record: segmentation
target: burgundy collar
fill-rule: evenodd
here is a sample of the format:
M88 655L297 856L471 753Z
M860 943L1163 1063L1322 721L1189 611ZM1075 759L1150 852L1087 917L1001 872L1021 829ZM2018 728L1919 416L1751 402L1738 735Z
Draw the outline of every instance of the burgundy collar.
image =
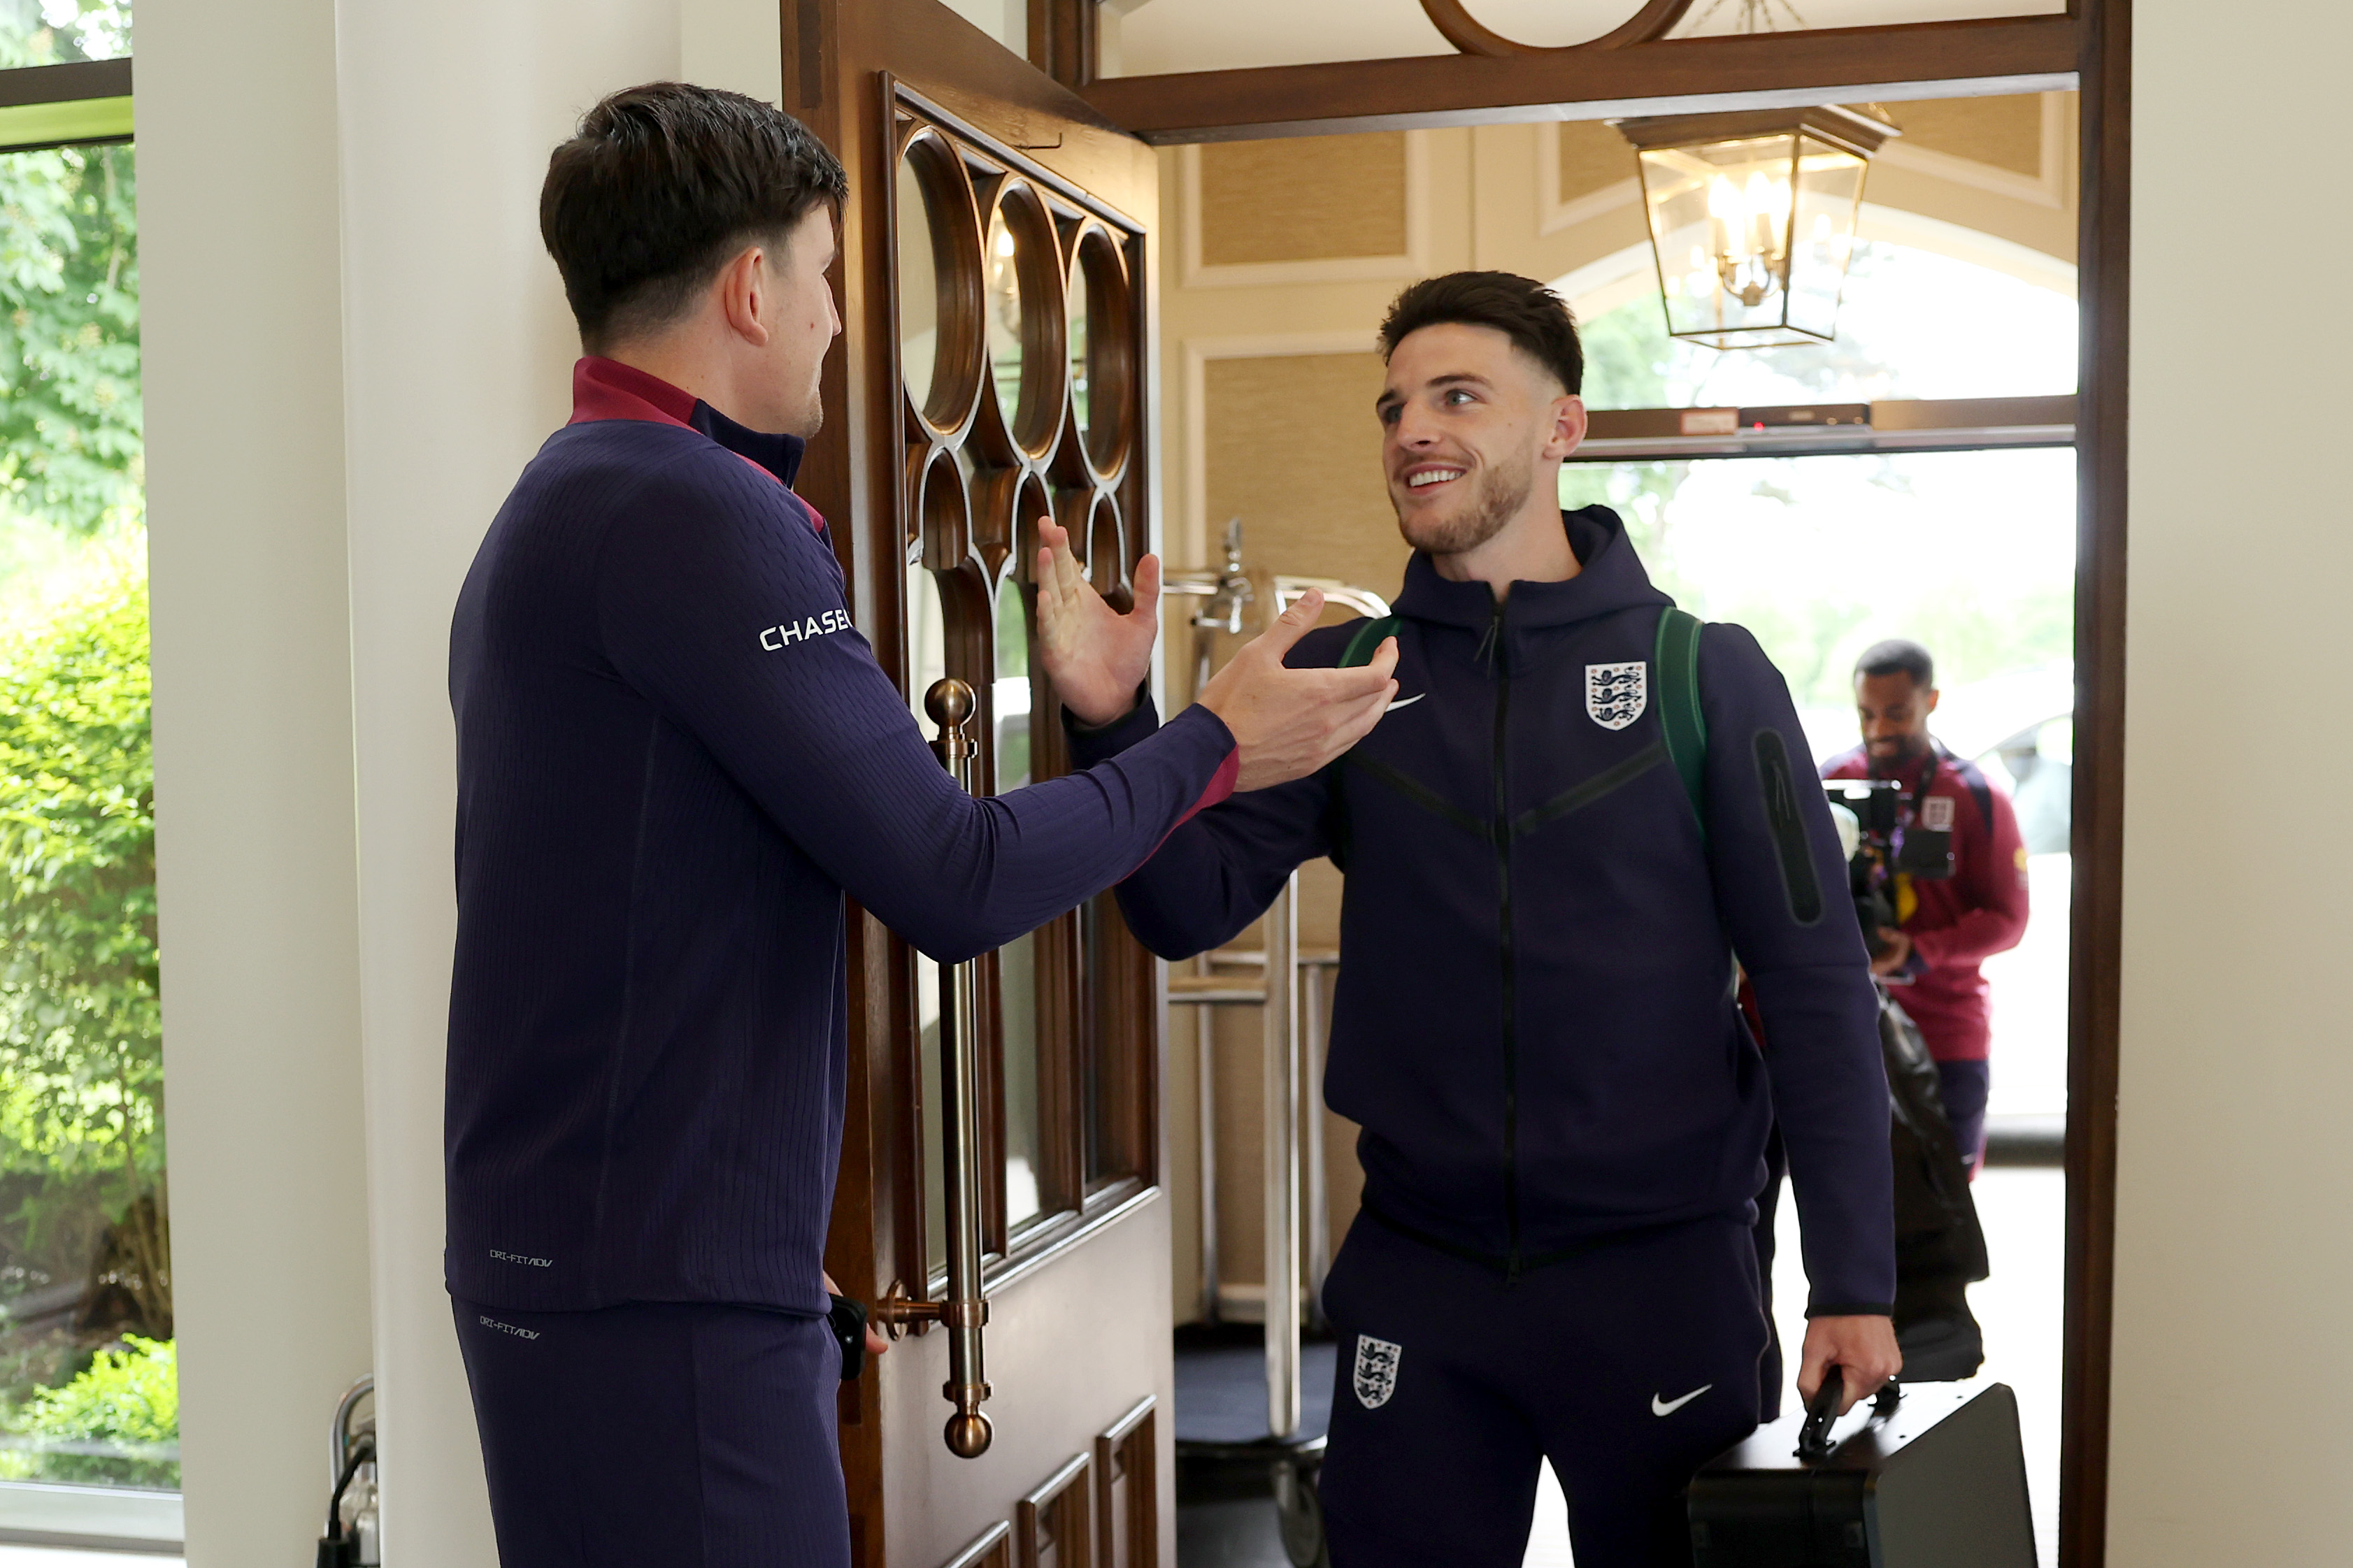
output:
M806 447L799 437L754 431L730 419L691 394L649 373L611 359L592 355L577 360L574 371L575 408L568 425L609 420L629 420L664 424L696 430L785 487L789 495ZM818 533L825 534L825 520L797 495L792 498Z
M598 356L586 356L575 363L573 378L575 403L569 424L617 419L648 421L691 428L698 399L669 383L628 364Z

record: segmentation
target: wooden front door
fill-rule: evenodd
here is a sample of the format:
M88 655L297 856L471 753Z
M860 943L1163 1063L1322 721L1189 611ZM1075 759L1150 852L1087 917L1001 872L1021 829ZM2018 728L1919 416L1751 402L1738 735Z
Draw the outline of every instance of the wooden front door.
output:
M813 445L799 489L828 517L849 578L855 618L920 712L932 682L954 675L975 692L973 789L1007 791L1067 768L1056 701L1031 655L1035 519L1049 512L1073 531L1097 584L1122 592L1153 531L1147 297L1157 173L1152 153L934 0L787 0L784 18L786 105L841 153L852 181L839 277L845 341L827 367L828 426ZM844 1290L940 1302L956 1225L944 1173L961 1157L974 1179L990 1443L976 1458L948 1449L949 1331L934 1324L906 1339L842 1396L840 1436L860 1567L1173 1568L1170 1337L1169 1209L1160 1191L1158 974L1105 898L976 961L965 988L861 911L851 910L849 1111L828 1266ZM970 999L976 1110L968 1141L943 1123L943 994Z

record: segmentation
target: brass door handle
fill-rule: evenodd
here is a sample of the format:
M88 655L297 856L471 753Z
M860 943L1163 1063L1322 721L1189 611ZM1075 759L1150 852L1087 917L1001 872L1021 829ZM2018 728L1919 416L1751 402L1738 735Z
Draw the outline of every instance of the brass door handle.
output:
M949 1334L949 1375L942 1394L955 1407L943 1432L947 1449L961 1458L976 1458L988 1449L993 1435L990 1420L979 1406L991 1395L984 1373L983 1331L990 1311L982 1289L981 1153L978 1089L978 995L976 965L970 963L940 965L942 1120L946 1253L946 1293L943 1300L912 1300L902 1282L894 1282L875 1314L894 1340L904 1330L937 1321ZM959 787L971 792L974 746L964 728L977 708L972 688L961 679L947 678L934 683L925 695L925 710L940 731L932 747Z

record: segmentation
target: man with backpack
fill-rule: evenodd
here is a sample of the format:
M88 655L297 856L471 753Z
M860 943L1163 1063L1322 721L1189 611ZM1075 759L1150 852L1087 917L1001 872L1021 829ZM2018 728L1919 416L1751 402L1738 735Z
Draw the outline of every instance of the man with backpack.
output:
M1253 921L1297 864L1328 855L1347 873L1326 1099L1360 1127L1365 1202L1324 1288L1342 1361L1321 1493L1335 1565L1519 1563L1542 1459L1549 1458L1567 1491L1580 1568L1689 1562L1677 1495L1694 1468L1754 1427L1766 1328L1749 1232L1768 1130L1778 1116L1804 1216L1810 1318L1799 1384L1810 1395L1836 1364L1850 1404L1896 1373L1887 1105L1870 978L1834 831L1784 683L1746 631L1695 622L1651 584L1614 513L1557 509L1558 467L1584 437L1580 347L1566 305L1528 279L1460 272L1408 288L1382 326L1384 468L1402 532L1416 550L1392 621L1321 629L1293 647L1293 664L1348 665L1395 637L1399 693L1377 728L1338 762L1305 778L1212 807L1181 826L1118 893L1136 934L1171 959L1220 945ZM1067 705L1076 762L1094 763L1145 740L1158 723L1132 652L1113 678ZM1042 584L1062 637L1081 641L1111 624L1053 529L1054 569ZM1736 1007L1735 962L1749 975L1775 1046L1768 1068Z

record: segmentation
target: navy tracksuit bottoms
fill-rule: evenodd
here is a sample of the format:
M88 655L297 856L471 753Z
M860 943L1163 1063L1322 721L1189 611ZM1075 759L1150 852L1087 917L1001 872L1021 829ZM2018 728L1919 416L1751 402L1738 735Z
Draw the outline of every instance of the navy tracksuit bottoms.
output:
M1699 1466L1747 1435L1757 1423L1758 1367L1767 1335L1750 1227L1729 1219L1694 1222L1617 1239L1507 1281L1496 1269L1442 1252L1359 1215L1332 1270L1324 1295L1341 1351L1321 1492L1334 1568L1519 1568L1530 1531L1540 1462L1549 1458L1567 1497L1577 1568L1647 1568L1691 1562L1681 1490Z
M501 1568L849 1568L849 1539L836 1425L841 1352L827 1321L718 1303L641 1303L586 1311L528 1312L453 1302L482 1445Z

